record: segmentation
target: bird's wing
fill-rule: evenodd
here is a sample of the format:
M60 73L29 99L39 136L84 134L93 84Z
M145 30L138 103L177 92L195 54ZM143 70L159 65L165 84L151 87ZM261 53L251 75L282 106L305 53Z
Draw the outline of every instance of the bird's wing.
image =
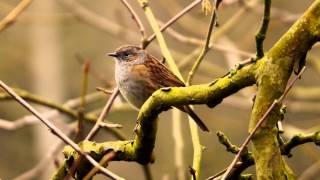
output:
M158 88L165 87L182 87L186 85L177 77L177 76L172 73L172 71L167 68L167 67L154 57L150 56L150 58L148 58L151 62L149 63L145 63L146 66L150 66L147 68L151 71L150 74L150 78L153 82L158 82L158 83L161 87ZM151 75L151 74L155 74L153 75Z

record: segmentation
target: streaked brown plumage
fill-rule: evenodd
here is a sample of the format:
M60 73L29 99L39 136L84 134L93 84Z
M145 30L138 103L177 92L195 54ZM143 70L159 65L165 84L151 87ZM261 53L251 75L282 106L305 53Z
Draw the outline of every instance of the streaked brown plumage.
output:
M108 54L116 59L115 79L121 93L128 102L132 104L135 108L139 109L148 98L157 90L164 87L182 87L186 85L167 68L167 67L154 57L150 55L147 51L140 48L136 46L126 45L127 46L122 46L116 49L116 51ZM200 128L204 131L210 131L207 127L201 120L193 111L189 106L180 106L175 108L177 108L185 112L191 116Z

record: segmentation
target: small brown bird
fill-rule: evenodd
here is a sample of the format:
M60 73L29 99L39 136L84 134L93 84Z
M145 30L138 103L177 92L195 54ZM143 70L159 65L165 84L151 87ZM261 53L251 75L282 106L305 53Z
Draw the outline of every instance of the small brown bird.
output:
M185 85L181 80L170 71L167 67L154 57L150 55L147 51L136 46L128 45L117 48L115 52L107 54L110 56L115 57L116 61L115 72L115 79L120 91L124 98L136 108L140 109L144 102L157 90L164 87L184 87ZM207 127L201 120L193 111L188 105L184 106L175 107L191 116L201 130L206 131L210 131Z

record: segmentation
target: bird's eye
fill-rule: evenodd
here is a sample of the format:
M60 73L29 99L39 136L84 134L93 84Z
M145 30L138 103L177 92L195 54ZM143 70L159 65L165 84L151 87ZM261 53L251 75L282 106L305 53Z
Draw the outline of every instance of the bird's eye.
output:
M123 57L127 58L128 57L131 55L127 52L124 52L123 55Z

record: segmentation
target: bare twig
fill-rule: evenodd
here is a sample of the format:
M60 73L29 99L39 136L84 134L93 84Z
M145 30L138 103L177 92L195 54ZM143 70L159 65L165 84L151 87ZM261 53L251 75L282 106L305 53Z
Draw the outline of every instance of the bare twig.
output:
M88 89L88 77L90 66L90 61L87 61L83 62L82 68L83 74L82 76L81 91L80 101L81 100L80 106L78 112L78 123L76 137L76 141L81 140L82 138L82 134L83 124L85 113L86 100L85 97L87 93Z
M211 18L208 30L206 39L205 44L199 56L195 62L191 70L190 70L188 78L186 82L187 86L191 85L191 82L193 77L199 66L201 62L205 56L209 49L210 42L211 36L213 29L214 25L215 26L217 22L216 16L217 18L217 10L221 1L219 0L218 0L215 5L215 8L213 9Z
M0 119L0 128L3 129L12 131L18 129L27 125L31 125L36 124L39 122L37 119L31 118L24 118L14 121L12 121Z
M301 78L302 73L305 71L305 67L304 66L298 75L295 78L288 86L284 92L280 97L278 100L275 100L258 122L254 128L240 148L239 151L235 157L232 162L228 167L221 179L224 180L226 179L233 168L237 162L240 157L242 152L243 152L250 141L255 133L266 119L275 106L282 103L283 100L286 96L295 83L299 78Z
M189 167L189 171L191 175L192 179L193 180L197 180L196 176L196 172L190 165Z
M93 138L98 131L101 126L100 125L100 124L110 111L111 108L114 101L119 94L119 90L117 86L113 91L113 92L106 104L99 116L94 126L90 131L88 135L86 136L85 140L89 140Z
M63 141L59 141L56 145L52 145L54 146L49 150L45 156L40 159L42 160L38 162L33 168L14 178L14 180L29 180L39 176L39 175L44 169L48 167L48 163L55 157L59 154L61 150L64 146L64 145ZM75 132L75 128L74 127L71 131L67 132L67 134L71 134Z
M39 123L38 119L34 116L33 115L29 115L24 117L23 117L14 121L2 120L0 118L0 128L8 130L14 130L18 129L27 125L31 125ZM44 105L55 109L56 106L50 106L55 103L46 100L42 100L42 98L28 93L28 92L18 90L17 94L23 98L37 104ZM80 102L80 98L76 98L74 99L69 100L66 102L60 106L71 110L76 107L79 106ZM60 114L57 110L50 110L44 113L42 115L48 119L50 119ZM93 94L88 94L86 97L87 101L94 101L101 98L100 94L96 93L91 93ZM12 100L12 97L3 93L0 94L0 99L6 99L10 97ZM92 113L90 116L85 116L86 120L93 122L97 118L91 117ZM76 113L72 113L72 118L77 118L77 114ZM68 111L60 111L69 115ZM39 104L38 102L39 99Z
M20 14L31 4L32 0L22 0L9 14L0 21L0 32L13 23L14 23L14 22L18 16Z
M93 67L90 67L90 71L87 73L96 79L98 80L105 85L109 87L110 86L112 86L112 82L108 82L110 81L108 80L104 77L103 76L102 74L96 71L95 70ZM74 55L77 61L80 65L82 65L86 62L92 63L91 62L91 60L87 58L82 56L80 53L75 53L75 55Z
M121 128L124 127L120 124L117 124L109 123L101 122L100 125L100 127L115 128Z
M202 46L206 43L202 40L194 37L188 36L186 36L176 31L172 28L168 27L166 31L166 32L174 38L183 43L184 43L197 46ZM245 57L252 57L254 54L239 49L226 47L223 45L216 43L210 43L209 46L210 50L211 48L213 49L224 52L238 54Z
M298 134L292 137L288 142L284 143L281 147L281 154L286 155L289 157L291 157L292 156L290 152L293 148L299 145L310 142L314 142L317 146L320 146L320 131L315 132L310 134Z
M191 134L193 144L194 148L193 163L192 167L194 170L194 179L199 179L200 175L200 166L201 162L202 152L204 148L201 144L197 125L193 122L191 118L189 116L189 123ZM212 11L211 19L210 22L204 47L203 48L200 54L189 73L186 83L187 86L190 86L194 74L198 68L202 60L205 56L209 49L209 47L211 35L213 28L216 24L216 11L221 1L215 1L216 4L213 6L215 7Z
M145 47L144 43L145 45L145 29L141 20L137 14L131 6L127 1L128 0L121 0L121 1L125 6L128 10L132 16L132 18L136 23L139 28L142 38L142 43L141 45L143 49Z
M114 92L112 90L108 90L104 88L100 87L96 87L96 90L100 91L108 95L110 95Z
M263 57L264 55L263 43L265 39L269 23L270 19L270 18L271 0L264 0L264 14L262 24L258 32L255 37L256 39L256 58L259 59Z
M113 91L113 92L103 109L98 118L95 124L88 134L84 140L91 140L96 134L101 127L101 123L103 123L103 120L107 115L110 111L114 101L118 95L119 94L119 90L117 86ZM69 172L65 178L65 179L69 179L69 176L74 174L74 173L83 157L82 154L72 165ZM104 125L106 125L105 123Z
M110 152L105 154L102 158L99 163L102 166L104 166L116 156L116 152L112 151ZM93 167L86 175L83 179L84 180L89 180L96 174L99 169L95 167Z
M203 0L196 0L191 3L185 8L173 17L160 28L161 33L162 32L164 31L174 23L180 18L188 12L202 1ZM156 33L153 34L147 39L145 43L145 47L149 45L149 43L153 41L156 37Z
M124 179L119 176L108 170L102 167L89 155L81 150L81 148L75 143L59 129L54 126L51 122L44 117L36 110L24 100L13 91L13 90L0 80L0 86L18 102L30 112L36 116L39 120L49 128L51 132L62 140L69 145L80 154L86 158L91 164L99 168L99 170L107 176L113 179Z

